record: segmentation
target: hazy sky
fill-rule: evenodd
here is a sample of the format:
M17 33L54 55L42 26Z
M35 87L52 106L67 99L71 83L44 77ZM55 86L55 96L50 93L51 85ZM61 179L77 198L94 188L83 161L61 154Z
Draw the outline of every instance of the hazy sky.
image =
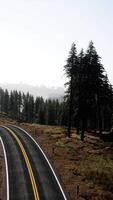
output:
M0 0L0 82L14 83L18 83L20 82L37 85L56 86L63 86L65 80L63 74L63 67L67 58L72 42L76 42L78 51L82 48L86 49L90 40L93 40L98 53L102 58L102 62L108 74L109 78L113 85L113 0Z

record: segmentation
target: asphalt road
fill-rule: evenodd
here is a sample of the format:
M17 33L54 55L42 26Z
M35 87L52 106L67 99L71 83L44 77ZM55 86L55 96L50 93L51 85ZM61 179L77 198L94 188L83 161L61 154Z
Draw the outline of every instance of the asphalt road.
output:
M62 188L62 187L57 178L52 167L51 167L50 163L40 147L26 132L18 127L13 126L9 126L5 127L0 126L0 134L2 141L4 145L4 150L6 154L7 155L5 155L7 163L6 161L7 168L6 166L7 188L7 200L67 200L67 198Z

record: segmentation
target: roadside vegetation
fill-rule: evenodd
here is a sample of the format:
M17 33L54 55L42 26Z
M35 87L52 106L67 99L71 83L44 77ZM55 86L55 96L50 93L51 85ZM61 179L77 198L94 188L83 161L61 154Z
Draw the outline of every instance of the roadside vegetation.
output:
M66 137L66 129L62 127L56 126L50 126L31 124L27 124L23 123L19 124L28 131L34 137L44 150L48 156L59 175L71 199L72 200L78 199L79 200L109 200L107 199L113 200L113 161L112 157L113 153L113 142L103 142L100 138L95 136L90 133L85 138L83 143L81 140L80 135L77 134L76 129L73 128L71 138Z

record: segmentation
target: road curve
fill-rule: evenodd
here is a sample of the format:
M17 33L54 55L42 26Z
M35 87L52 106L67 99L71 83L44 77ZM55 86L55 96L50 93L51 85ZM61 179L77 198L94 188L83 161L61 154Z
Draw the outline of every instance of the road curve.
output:
M41 148L27 132L20 128L15 126L10 125L8 126L0 126L0 135L2 143L4 150L6 166L7 186L7 200L67 200L67 198L50 163Z

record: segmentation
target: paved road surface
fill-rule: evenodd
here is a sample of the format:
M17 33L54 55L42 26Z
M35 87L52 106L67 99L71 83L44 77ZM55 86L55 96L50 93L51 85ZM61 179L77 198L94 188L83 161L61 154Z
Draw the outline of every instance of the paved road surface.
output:
M50 164L42 150L26 132L18 127L12 126L11 125L6 127L0 126L0 134L2 142L2 144L4 148L6 165L7 177L7 200L67 200L67 197L66 197L62 188Z

